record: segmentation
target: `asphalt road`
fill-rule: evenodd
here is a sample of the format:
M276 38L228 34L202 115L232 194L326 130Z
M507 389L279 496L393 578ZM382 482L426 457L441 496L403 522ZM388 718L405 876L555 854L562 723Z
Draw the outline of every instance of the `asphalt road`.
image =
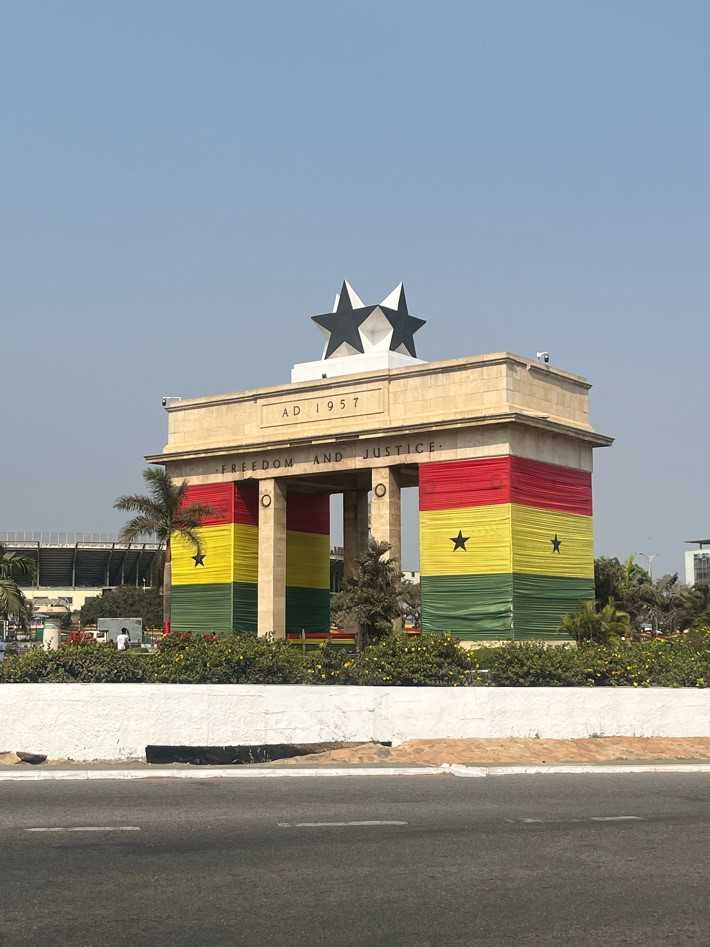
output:
M411 947L434 945L579 945L706 946L710 941L710 777L682 775L575 776L464 778L447 777L208 780L0 783L0 945L43 947L215 947L219 945L405 945Z

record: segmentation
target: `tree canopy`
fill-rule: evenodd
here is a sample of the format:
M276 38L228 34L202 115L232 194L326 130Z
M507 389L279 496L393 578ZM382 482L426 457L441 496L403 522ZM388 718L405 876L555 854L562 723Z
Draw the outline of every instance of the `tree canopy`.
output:
M668 633L708 624L710 617L710 589L707 585L685 586L680 582L677 573L663 576L654 581L646 570L641 567L630 557L623 563L617 558L598 557L595 562L595 587L597 610L601 612L610 602L629 616L630 629L636 634L645 626L650 626L655 630Z
M335 621L343 625L357 625L360 629L361 645L380 639L392 631L394 622L402 617L400 594L400 571L397 563L385 557L390 548L389 544L370 539L367 551L358 559L355 574L344 579L341 590L333 597L332 608Z
M160 628L162 624L162 601L158 588L143 589L132 586L122 586L99 596L88 600L80 610L81 625L95 625L98 618L142 617L144 628Z
M20 625L25 625L29 617L30 609L27 601L17 582L17 577L32 575L35 569L35 564L32 558L7 549L4 545L0 544L0 619L5 620L11 617L15 617Z

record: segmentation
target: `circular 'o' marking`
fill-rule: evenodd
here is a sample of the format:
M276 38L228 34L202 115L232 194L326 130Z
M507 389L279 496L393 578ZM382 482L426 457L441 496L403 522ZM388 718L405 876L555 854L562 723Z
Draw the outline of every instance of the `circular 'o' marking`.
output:
M268 494L264 494L261 498L261 503L264 508L268 508L271 504L272 500L271 496Z
M387 491L385 484L379 483L375 486L374 491L375 495L379 498L384 497Z

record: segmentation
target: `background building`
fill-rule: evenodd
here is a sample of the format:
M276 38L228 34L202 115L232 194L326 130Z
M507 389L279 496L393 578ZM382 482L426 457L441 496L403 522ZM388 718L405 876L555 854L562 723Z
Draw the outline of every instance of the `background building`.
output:
M155 582L155 571L160 559L160 546L156 543L122 543L111 536L87 533L58 533L18 531L14 532L0 532L0 542L9 550L19 552L32 558L35 563L35 575L17 580L26 597L33 602L36 608L53 604L62 604L74 611L80 609L87 599L101 595L104 590L123 585L150 587Z
M88 599L100 595L105 591L123 585L133 585L140 588L147 588L160 582L155 570L160 567L158 544L149 542L125 544L108 535L85 533L69 533L18 531L0 531L0 543L10 550L30 556L36 563L35 577L21 577L17 580L26 597L39 607L56 604L64 605L74 611L80 609ZM342 583L343 567L343 547L333 547L330 559L331 592L339 591Z
M697 549L685 550L685 580L687 585L705 584L710 585L710 539L703 539L701 540L692 540L686 541L687 543L697 545Z

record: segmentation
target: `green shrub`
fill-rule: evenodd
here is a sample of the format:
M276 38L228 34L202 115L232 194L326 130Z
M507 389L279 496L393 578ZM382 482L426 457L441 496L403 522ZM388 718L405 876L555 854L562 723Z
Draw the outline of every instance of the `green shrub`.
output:
M393 633L355 655L327 642L306 656L304 680L311 683L338 684L420 686L459 686L473 684L476 674L469 652L464 651L455 639L446 635L427 635L412 637L402 633Z
M440 686L461 686L475 683L475 667L470 653L461 648L457 640L451 636L428 634L415 638L402 634L394 634L363 651L355 666L354 682L363 685Z
M142 682L148 680L145 656L134 652L119 653L111 644L68 644L54 651L33 650L17 656L7 657L0 665L0 683L52 683L56 682L97 683L119 683Z
M699 648L681 638L673 640L657 639L639 643L621 642L607 649L597 649L589 647L580 650L580 659L584 661L591 683L596 686L630 686L703 687L710 686L710 648L706 644Z
M488 683L494 686L628 686L703 687L710 686L710 636L699 640L689 640L685 637L638 642L617 640L605 646L586 643L576 647L569 645L547 647L541 643L517 643L497 648L487 648L473 653L478 666L488 670Z
M546 646L542 643L523 643L513 643L497 648L485 648L485 656L474 651L474 659L479 667L488 671L487 684L497 686L584 686L589 683L580 664L578 650L570 645L562 645L554 647Z
M161 641L157 652L149 656L150 681L161 683L248 683L252 684L273 683L300 683L303 678L303 661L299 652L288 643L238 634L222 637L208 635L194 636L187 633L172 633Z
M359 659L359 655L340 645L335 645L327 641L316 649L307 652L303 658L304 682L316 684L355 684L356 671L355 669Z
M67 644L55 652L32 651L0 661L0 683L83 682L109 683L144 682L187 684L195 683L399 685L404 686L621 686L710 687L710 630L699 630L673 638L639 642L616 640L608 645L583 644L552 647L539 643L513 643L465 652L451 636L428 634L413 638L403 634L392 634L357 655L329 642L306 655L289 643L237 634L219 638L178 633L165 637L156 653L119 652L110 644Z

